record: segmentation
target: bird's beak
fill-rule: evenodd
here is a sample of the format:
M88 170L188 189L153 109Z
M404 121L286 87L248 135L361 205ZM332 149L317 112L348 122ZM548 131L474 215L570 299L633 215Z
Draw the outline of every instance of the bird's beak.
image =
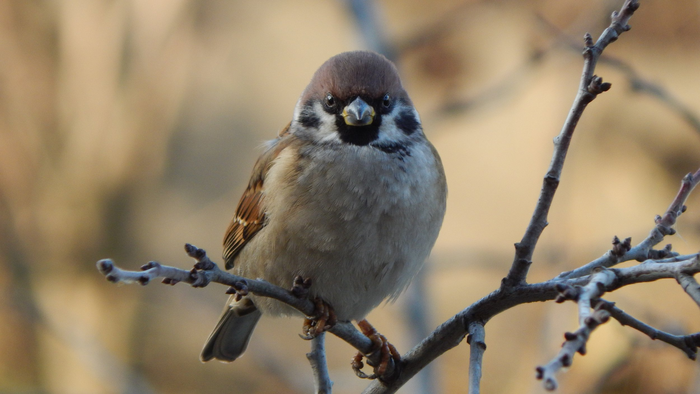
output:
M345 107L342 113L346 124L350 126L365 126L372 123L375 115L375 111L373 107L369 105L358 96L355 100Z

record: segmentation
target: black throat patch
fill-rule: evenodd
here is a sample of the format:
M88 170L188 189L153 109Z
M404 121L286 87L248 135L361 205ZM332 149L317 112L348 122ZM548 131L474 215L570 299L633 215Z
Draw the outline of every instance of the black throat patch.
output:
M379 133L379 128L381 125L382 120L380 114L376 114L372 124L365 126L350 126L346 124L344 118L340 115L336 115L336 125L341 141L351 144L361 146L365 146L378 139Z

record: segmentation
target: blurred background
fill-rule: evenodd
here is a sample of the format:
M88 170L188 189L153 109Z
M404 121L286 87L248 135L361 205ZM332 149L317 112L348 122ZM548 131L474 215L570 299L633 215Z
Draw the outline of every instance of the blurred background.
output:
M501 0L262 1L124 0L0 0L0 366L0 393L309 393L313 382L305 355L310 344L299 339L301 319L262 319L244 358L231 364L199 362L198 355L226 300L222 286L193 289L185 285L114 286L95 270L96 260L109 257L130 270L152 259L187 269L193 263L182 251L187 241L205 249L218 262L223 234L264 140L272 138L291 118L296 99L322 61L342 51L367 48L385 52L397 62L405 85L421 113L426 133L439 150L446 168L450 190L447 217L429 263L409 291L395 303L376 309L368 319L404 353L437 325L497 287L512 261L513 243L519 241L530 218L552 151L552 139L561 128L579 83L584 32L598 36L623 0ZM633 29L610 47L597 71L613 88L589 105L577 129L546 229L536 251L530 281L544 280L597 258L609 249L613 235L641 242L674 197L683 175L700 167L700 1L670 1L645 1L631 20ZM700 369L681 352L612 321L596 330L585 357L576 356L572 369L561 377L561 393L700 393ZM485 393L543 393L534 371L557 353L565 331L577 328L575 303L523 305L498 316L487 325L483 388ZM697 307L673 280L622 288L607 298L647 323L676 334L700 331ZM466 343L444 355L400 392L411 393L467 393L468 350ZM333 336L328 337L328 358L335 393L359 393L368 383L353 376L349 363L355 350ZM678 235L666 239L682 254L700 250L700 193L695 193L677 227Z

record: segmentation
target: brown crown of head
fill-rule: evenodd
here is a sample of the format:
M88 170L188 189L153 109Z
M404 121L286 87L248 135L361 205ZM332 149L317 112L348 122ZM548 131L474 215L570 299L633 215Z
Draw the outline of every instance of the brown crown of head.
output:
M398 72L394 64L382 55L368 51L353 51L339 54L326 61L315 73L311 81L303 93L300 102L306 102L311 99L320 99L329 93L341 100L346 100L359 96L377 99L389 94L393 99L402 99L410 104L410 100L402 85Z

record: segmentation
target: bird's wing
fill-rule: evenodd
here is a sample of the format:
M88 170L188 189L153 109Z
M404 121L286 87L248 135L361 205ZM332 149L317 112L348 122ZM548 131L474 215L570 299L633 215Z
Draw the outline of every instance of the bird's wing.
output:
M285 148L291 143L293 136L289 131L291 122L280 132L278 138L273 141L271 146L259 157L253 169L252 175L247 188L239 202L234 216L226 232L223 243L224 248L223 255L227 270L234 266L234 260L237 255L252 237L265 226L265 211L263 207L264 194L265 190L264 184L265 178L275 159L280 153Z

